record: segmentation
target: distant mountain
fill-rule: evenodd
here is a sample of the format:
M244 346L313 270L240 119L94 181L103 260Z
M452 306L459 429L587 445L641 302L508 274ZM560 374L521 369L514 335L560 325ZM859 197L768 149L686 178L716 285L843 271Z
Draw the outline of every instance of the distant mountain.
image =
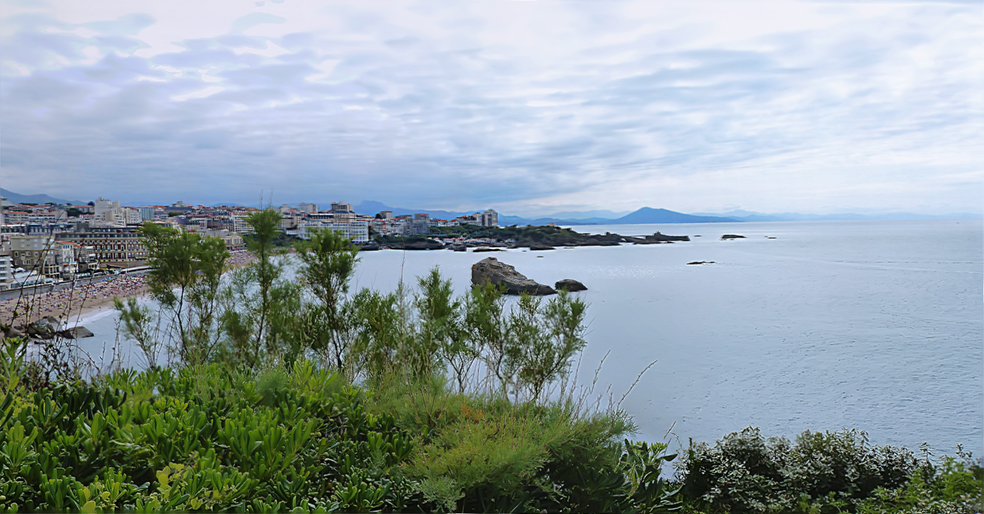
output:
M565 211L553 213L546 217L569 220L587 220L591 219L608 220L615 219L631 213L633 211L628 211L616 212L608 210L592 210L588 211Z
M410 215L420 213L425 213L434 218L450 220L463 215L472 214L479 211L461 212L455 212L440 210L418 209L412 209L397 207L390 207L378 201L365 201L353 206L354 211L359 214L374 215L380 212L388 210L393 212L394 216L405 215ZM330 203L324 205L330 206Z
M83 204L88 202L74 201L70 201L51 197L45 194L40 194L26 195L17 193L4 189L0 188L0 194L9 201L15 204L24 203L29 203L44 204L49 202L53 202L59 204L63 204L70 203L74 205Z
M728 222L741 221L728 217L689 215L660 208L656 209L647 207L643 207L625 216L606 222L609 224L646 224L669 223L703 223Z
M523 225L545 225L550 222L560 225L623 224L670 223L697 223L738 221L734 219L708 216L695 216L667 210L645 207L627 214L604 210L558 212L549 216L530 218L499 213L499 226ZM394 215L402 215L420 213L428 213L432 218L450 219L480 211L454 212L437 210L391 207L377 201L364 201L353 207L357 213L373 215L384 210L392 211Z
M892 213L872 214L845 213L824 215L793 213L784 213L766 214L741 210L735 210L723 213L701 213L701 215L714 216L722 216L748 222L797 221L847 221L870 220L908 220L931 219L978 219L982 218L982 213L957 213L941 215L933 215L899 212Z

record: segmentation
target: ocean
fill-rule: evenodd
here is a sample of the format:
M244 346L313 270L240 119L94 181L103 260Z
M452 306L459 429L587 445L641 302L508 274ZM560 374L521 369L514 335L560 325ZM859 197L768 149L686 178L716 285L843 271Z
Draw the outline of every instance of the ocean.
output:
M634 418L640 439L686 446L689 439L712 442L731 432L755 425L766 435L793 438L801 432L856 428L866 431L873 444L903 445L914 450L925 442L937 452L953 454L958 444L980 456L984 451L984 225L978 220L797 222L648 225L578 226L574 230L597 233L690 235L691 241L647 246L595 247L476 254L445 251L363 252L351 287L392 291L402 279L410 283L436 265L462 295L469 289L471 264L492 255L542 284L573 277L590 289L578 294L588 303L586 347L578 366L578 382L587 387L597 378L594 394L607 394ZM115 315L107 311L84 322L98 337L79 341L95 357L115 341ZM131 354L126 364L141 368L142 358ZM744 235L745 239L721 240L723 234ZM710 264L688 265L691 261L714 261Z

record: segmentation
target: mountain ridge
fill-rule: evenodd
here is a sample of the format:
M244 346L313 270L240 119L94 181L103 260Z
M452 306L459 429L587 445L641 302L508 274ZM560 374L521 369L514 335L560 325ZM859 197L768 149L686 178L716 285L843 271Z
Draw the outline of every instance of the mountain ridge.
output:
M84 204L88 202L72 201L55 198L45 194L33 194L29 195L21 194L1 188L0 189L0 194L9 201L16 204L25 203L31 203L44 204L49 202L53 202L59 204L64 204L68 203L74 205Z

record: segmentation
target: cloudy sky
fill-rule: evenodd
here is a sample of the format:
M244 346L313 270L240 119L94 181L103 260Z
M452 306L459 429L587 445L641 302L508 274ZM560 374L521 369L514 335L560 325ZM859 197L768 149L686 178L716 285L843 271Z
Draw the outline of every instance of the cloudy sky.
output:
M8 190L82 200L103 196L129 203L258 203L261 193L276 203L378 200L393 206L463 210L493 207L510 214L533 215L565 210L663 208L686 212L720 212L736 208L764 212L980 212L984 193L984 10L980 2L727 2L639 0L468 0L416 1L180 0L158 1L0 0L0 185Z

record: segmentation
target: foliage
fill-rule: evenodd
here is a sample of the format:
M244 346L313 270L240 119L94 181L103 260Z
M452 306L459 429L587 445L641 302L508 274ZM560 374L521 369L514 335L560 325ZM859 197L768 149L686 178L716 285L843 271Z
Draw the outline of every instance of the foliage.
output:
M705 443L692 444L680 464L682 492L688 502L707 512L791 512L798 508L808 511L810 506L823 505L823 513L831 509L854 510L860 501L870 497L876 489L894 489L904 485L916 469L917 463L911 451L891 446L870 447L865 433L855 430L821 433L803 432L792 445L786 438L764 438L758 429L750 427L726 436L712 447Z
M114 301L114 307L120 314L120 320L124 336L135 341L138 348L143 352L149 368L156 368L160 349L160 341L152 327L153 320L149 307L139 305L136 298L129 298L125 303L117 297Z
M614 442L631 427L622 415L580 415L562 403L543 405L451 393L438 382L380 381L381 388L373 393L346 385L341 376L302 358L289 369L274 365L257 370L237 369L218 364L114 372L92 382L62 383L49 390L31 391L15 384L0 406L0 507L23 511L286 511L531 511L657 511L665 505L646 491L665 489L658 477L659 462L671 459L656 445L639 460L639 446ZM4 356L5 367L22 365Z
M182 363L195 364L207 362L217 342L213 337L217 314L219 283L225 268L225 262L229 255L222 240L218 238L204 238L195 233L184 232L150 223L142 227L151 267L148 283L152 296L161 306L172 314L178 334L176 353ZM127 311L130 321L128 335L132 337L142 336L148 329L147 325L139 326L134 323L149 321L141 313L132 309L121 309L117 307L121 312ZM152 347L149 341L144 340L143 346ZM149 362L154 359L148 355Z
M297 321L302 308L302 287L284 278L284 270L286 262L285 250L278 246L281 237L280 226L281 216L276 210L268 209L251 213L245 221L254 231L246 237L247 245L256 258L255 262L232 272L228 285L220 290L217 296L219 307L217 311L218 331L221 337L216 359L239 364L252 368L262 365L271 355L297 355L302 352L299 338L304 329Z
M316 350L327 350L330 354L330 358L338 368L343 368L347 345L344 336L347 317L343 315L344 300L357 262L357 249L353 247L348 239L332 230L310 230L311 240L298 246L301 263L299 274L311 290L318 303L309 309L309 329L318 335L313 340L312 348Z

